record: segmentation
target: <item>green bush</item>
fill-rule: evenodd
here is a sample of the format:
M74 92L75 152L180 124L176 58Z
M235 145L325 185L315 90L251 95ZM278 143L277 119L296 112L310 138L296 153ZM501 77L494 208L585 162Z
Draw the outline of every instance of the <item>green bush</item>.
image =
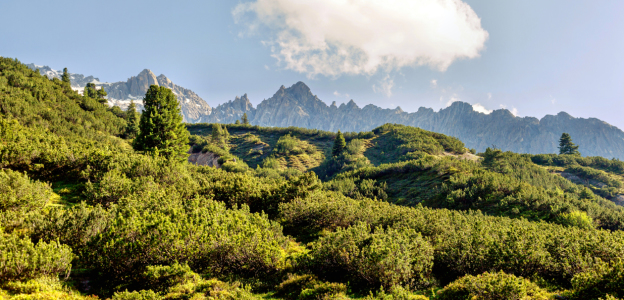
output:
M436 298L441 300L472 299L508 299L512 300L529 299L552 299L552 297L547 291L543 290L537 285L524 278L506 274L502 272L494 273L487 272L476 276L469 275L461 278L451 283L438 292Z
M21 238L13 234L5 234L0 227L0 281L32 279L37 277L59 275L68 275L71 268L71 263L74 256L71 250L68 246L53 242L47 243L41 241L34 245L29 238Z
M130 200L117 209L107 229L96 236L89 242L83 258L87 266L113 282L138 282L149 265L170 265L176 262L189 265L193 270L214 275L236 275L246 277L270 276L281 270L285 256L283 248L288 240L282 235L280 226L268 220L266 215L251 214L246 206L239 209L227 209L223 203L200 198L187 200L178 199L169 193L161 193L150 197Z
M285 233L304 238L318 236L321 231L348 227L363 221L373 228L378 226L399 228L404 227L413 229L424 237L434 248L435 261L433 271L437 279L443 282L449 282L466 274L478 274L488 271L501 271L527 277L537 275L563 285L569 285L571 279L574 275L591 269L596 263L596 259L612 262L624 255L624 234L618 231L614 232L603 230L588 230L545 223L538 223L525 220L486 216L480 213L470 212L461 213L442 209L412 208L393 205L379 201L367 200L356 201L339 195L314 194L307 198L279 205Z
M134 291L130 292L126 290L127 291L120 292L116 292L111 299L114 300L161 300L164 298L155 292L150 290L146 290Z
M599 264L593 269L583 273L577 274L572 280L572 285L575 292L573 296L574 299L596 299L600 297L606 297L610 296L619 298L624 297L624 260L621 259L610 264Z
M0 170L0 201L0 213L8 210L17 211L26 211L43 208L49 201L52 194L52 190L48 184L32 180L25 174L9 170Z
M593 229L594 227L593 220L585 212L579 211L571 211L573 212L561 214L559 223L564 225L571 226L575 226L580 228L589 229Z
M2 282L0 285L0 298L3 299L36 300L50 299L69 300L95 300L99 299L98 297L93 295L89 296L84 296L69 284L61 281L56 277L40 277L26 281L14 281Z
M299 299L300 295L303 290L309 289L314 287L314 285L318 283L318 279L315 275L307 274L298 275L294 274L288 274L287 278L283 281L276 287L277 295L285 298L286 299Z
M311 287L303 290L300 294L298 299L305 300L330 299L348 299L345 294L347 290L346 284L340 283L318 282Z
M322 237L313 244L310 254L310 268L322 277L332 281L340 281L368 287L375 287L382 286L388 288L396 284L419 285L425 281L431 271L433 263L433 248L412 229L384 229L379 227L372 230L370 226L364 223L359 223L346 229L339 229L335 232Z

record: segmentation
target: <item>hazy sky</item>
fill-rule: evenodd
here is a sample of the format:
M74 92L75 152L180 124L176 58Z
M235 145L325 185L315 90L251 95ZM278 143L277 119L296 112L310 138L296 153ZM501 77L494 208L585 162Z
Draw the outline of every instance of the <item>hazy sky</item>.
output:
M465 101L484 112L505 107L520 116L540 117L565 111L576 117L595 117L624 129L624 1L542 1L367 0L355 1L341 0L167 1L33 1L1 0L0 5L0 56L17 58L23 62L49 66L55 69L69 68L70 72L92 75L109 82L125 80L148 67L157 75L164 74L177 84L195 91L212 106L246 93L254 105L271 96L282 85L288 86L303 80L322 101L342 103L352 99L361 107L369 103L388 108L400 107L411 112L422 106L440 109L457 100Z

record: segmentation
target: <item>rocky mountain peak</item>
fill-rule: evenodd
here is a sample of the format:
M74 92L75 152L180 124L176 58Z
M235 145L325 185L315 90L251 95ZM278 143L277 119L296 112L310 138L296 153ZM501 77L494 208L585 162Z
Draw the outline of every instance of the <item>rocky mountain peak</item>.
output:
M168 78L163 74L162 74L157 77L158 84L159 83L161 85L167 86L172 84L171 80Z
M347 108L352 109L357 109L359 108L357 104L351 99L346 105Z

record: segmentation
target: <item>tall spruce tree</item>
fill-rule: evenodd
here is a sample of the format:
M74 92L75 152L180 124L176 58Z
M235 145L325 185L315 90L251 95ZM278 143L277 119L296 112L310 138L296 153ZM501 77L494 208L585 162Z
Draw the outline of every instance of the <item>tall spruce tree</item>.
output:
M97 94L96 85L93 83L87 83L84 90L83 95L90 98L94 98L94 99L98 97Z
M107 93L103 87L101 87L96 93L98 101L103 104L105 104L107 101L108 100L103 97L107 96Z
M579 155L581 154L578 150L579 146L575 145L572 141L572 140L571 136L567 133L563 133L559 141L559 146L560 154Z
M138 135L139 131L139 120L137 117L136 105L132 99L131 102L127 109L126 114L126 116L127 126L125 130L125 134L126 138L134 138Z
M62 82L68 83L67 84L71 85L71 81L69 73L67 68L64 68L63 71L62 78L61 76Z
M249 122L248 117L246 113L244 113L242 117L242 124L245 125L249 125Z
M155 85L151 85L144 98L144 110L141 116L139 127L139 133L133 144L135 150L165 157L174 160L186 160L188 156L187 152L189 139L189 133L182 121L184 120L181 114L180 105L172 91L168 88Z
M335 139L332 151L332 155L335 157L341 155L344 150L346 147L346 142L344 137L340 131L339 130Z

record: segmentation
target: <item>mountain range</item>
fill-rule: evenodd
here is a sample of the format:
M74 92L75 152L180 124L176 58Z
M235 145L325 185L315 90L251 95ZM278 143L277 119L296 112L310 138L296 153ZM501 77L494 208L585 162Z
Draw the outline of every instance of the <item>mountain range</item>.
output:
M141 100L150 85L157 84L172 89L180 101L185 123L233 123L246 113L252 125L275 127L285 127L292 126L330 131L349 131L354 132L367 131L386 123L404 124L456 137L463 141L467 147L482 151L491 146L520 153L558 153L558 139L564 131L570 134L584 156L600 156L608 158L624 159L624 132L618 128L596 118L575 118L564 112L554 115L548 115L540 119L533 117L516 117L508 109L499 109L487 114L475 111L470 103L456 102L437 112L430 108L421 107L417 112L406 112L399 108L386 109L370 104L361 108L352 100L345 104L337 105L334 101L330 106L316 96L305 83L299 82L288 88L282 85L275 94L254 107L246 94L212 108L200 97L191 90L176 85L164 75L155 76L151 71L146 69L125 81L110 83L101 83L97 77L71 74L72 87L80 91L90 81L105 89L108 94L109 105L117 105L124 109L133 99L141 109ZM60 77L61 73L46 66L30 65L32 69L38 68L41 73L51 77Z

